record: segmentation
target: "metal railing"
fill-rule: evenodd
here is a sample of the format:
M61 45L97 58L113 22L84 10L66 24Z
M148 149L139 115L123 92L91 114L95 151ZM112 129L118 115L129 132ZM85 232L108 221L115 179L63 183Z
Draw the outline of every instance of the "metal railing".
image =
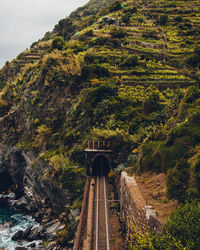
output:
M81 212L80 217L79 226L78 224L78 229L75 242L73 250L79 250L81 246L81 241L83 233L83 226L85 222L86 218L86 213L88 201L89 189L90 180L89 177L87 177L85 187L84 195L83 199Z
M111 145L110 141L89 141L88 144L88 149L109 149Z

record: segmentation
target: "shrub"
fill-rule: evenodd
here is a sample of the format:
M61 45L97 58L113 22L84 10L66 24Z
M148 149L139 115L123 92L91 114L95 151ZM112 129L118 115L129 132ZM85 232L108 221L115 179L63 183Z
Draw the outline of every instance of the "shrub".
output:
M101 141L99 140L106 141L110 141L111 143L111 147L113 151L114 153L115 151L115 162L117 163L126 161L130 151L131 151L131 147L134 147L135 143L134 138L133 136L128 134L129 133L122 129L120 129L118 128L114 130L106 129L102 129L94 128L91 133L92 135L92 139L94 140Z
M159 20L158 21L160 25L165 25L168 21L168 15L161 15L160 17L159 15Z
M177 16L173 19L177 22L182 22L183 20L181 16Z
M99 103L105 99L106 99L112 96L116 96L117 95L117 91L116 87L110 84L105 83L95 88L92 88L88 93L85 101L86 101L87 104L90 105L91 108L95 108L97 105Z
M68 229L66 228L61 231L59 231L56 235L56 237L57 243L63 247L66 247L67 246L69 241L73 239L74 235L73 231L71 230L73 229Z
M143 102L142 107L143 113L148 114L149 114L158 109L159 107L159 93L155 92L154 92L150 95L152 96L147 97Z
M85 64L98 63L105 63L107 61L107 57L103 56L104 55L99 55L91 53L87 53L84 58L84 60Z
M96 76L100 78L101 77L109 77L110 75L109 71L106 67L96 64L92 64L90 65L84 65L81 70L82 73L81 73L84 80L85 80L89 78L94 77Z
M199 127L200 125L200 110L195 110L195 112L189 117L188 121L190 125Z
M108 41L108 37L99 37L96 39L96 43L94 44L99 45L103 45L107 43Z
M177 163L175 167L168 172L167 180L168 194L169 198L173 198L176 199L181 202L184 202L186 198L186 190L188 189L189 173L189 165L186 159L181 158Z
M126 25L129 24L131 18L131 14L132 13L128 12L121 17L122 22L126 24Z
M138 7L135 7L131 8L126 8L122 11L125 13L132 13L130 14L136 13L138 9L136 8Z
M187 63L193 67L198 67L200 64L200 46L196 46L191 56L189 56L188 60L187 58Z
M55 40L52 41L52 46L51 44L52 49L56 49L61 50L64 46L65 43L63 38L61 37L57 37L53 39Z
M194 102L198 97L199 99L200 93L198 88L194 86L190 86L187 90L185 95L183 99L186 103L190 103Z
M112 27L114 28L112 28L110 33L113 38L124 38L126 35L126 31L122 28Z
M121 10L122 6L121 8L121 4L120 1L115 1L115 2L111 4L108 8L109 12L114 12L120 10Z
M80 165L84 165L85 163L85 154L83 149L79 148L74 148L71 154L70 159L74 162L76 162L80 164Z
M180 30L187 30L192 28L192 24L190 22L186 22L184 23L180 23L178 27L179 27Z
M94 35L94 31L95 30L91 29L87 31L86 31L85 35L89 36L89 37Z
M135 55L131 55L129 56L123 60L123 61L120 65L120 66L125 67L134 67L138 65L138 57Z
M193 176L195 183L195 187L197 188L198 192L198 196L200 196L200 158L199 156L193 166L192 171Z
M163 233L162 234L157 236L155 242L155 248L158 249L188 249L195 250L200 248L200 240L199 236L200 232L200 203L194 204L196 203L186 203L186 204L180 207L177 211L173 212L170 219L165 225L163 229Z
M119 47L121 43L119 38L111 38L109 42L109 45L115 48L118 48Z
M38 145L36 146L41 146L46 147L48 142L49 142L52 134L52 131L50 127L49 129L46 125L42 124L40 127L39 125L37 130L38 134L36 137L36 140L35 140Z
M144 18L140 17L137 19L140 24L143 23L144 23Z

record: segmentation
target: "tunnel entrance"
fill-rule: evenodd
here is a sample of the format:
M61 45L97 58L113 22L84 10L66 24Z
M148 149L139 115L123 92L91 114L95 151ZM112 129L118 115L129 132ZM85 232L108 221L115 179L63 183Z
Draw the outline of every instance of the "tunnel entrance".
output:
M110 169L109 166L108 161L106 157L102 155L98 155L94 160L92 164L92 175L95 176L107 176L108 173Z

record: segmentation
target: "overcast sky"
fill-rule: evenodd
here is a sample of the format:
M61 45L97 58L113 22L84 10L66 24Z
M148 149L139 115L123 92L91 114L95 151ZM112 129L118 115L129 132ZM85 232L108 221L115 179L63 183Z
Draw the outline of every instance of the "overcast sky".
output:
M59 20L64 18L70 14L75 9L85 4L90 0L0 0L0 68L4 65L6 61L9 61L17 56L21 52L27 48L29 48L32 43L43 37L46 32L52 30L55 24L57 24Z

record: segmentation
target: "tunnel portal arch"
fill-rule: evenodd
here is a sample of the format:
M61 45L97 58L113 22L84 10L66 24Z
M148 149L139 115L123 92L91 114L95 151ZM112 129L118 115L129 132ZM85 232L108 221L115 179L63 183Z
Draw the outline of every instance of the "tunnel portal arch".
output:
M97 155L96 156L92 161L92 175L95 176L107 176L108 172L109 174L110 168L109 163L107 157L103 156L105 155L99 154Z
M102 169L103 170L102 173L107 175L112 168L112 151L110 150L90 150L86 149L85 152L85 160L87 168L87 175L99 175L101 172L101 166L100 164L104 164L104 169ZM99 171L100 168L100 173Z

